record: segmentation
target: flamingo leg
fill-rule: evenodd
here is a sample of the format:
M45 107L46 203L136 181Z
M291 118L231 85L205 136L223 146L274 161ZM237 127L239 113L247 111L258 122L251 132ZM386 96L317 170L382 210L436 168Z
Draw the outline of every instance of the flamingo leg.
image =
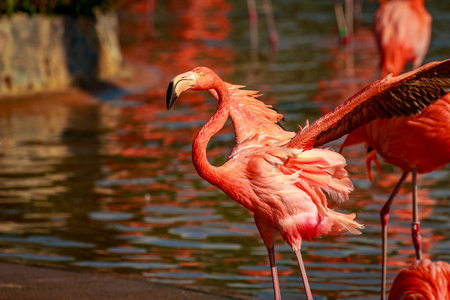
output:
M346 0L345 3L345 16L348 33L349 38L351 38L353 34L354 14L354 5L353 1L355 0Z
M387 254L387 227L389 220L389 211L395 197L398 193L409 173L407 170L402 175L394 190L391 194L388 200L383 207L380 212L380 216L382 227L382 284L381 299L384 300L386 292L386 276Z
M334 0L334 7L338 28L339 34L341 41L344 41L348 34L348 31L345 17L342 5L339 0Z
M281 296L280 289L279 285L278 274L276 266L274 251L274 247L270 247L272 248L267 248L268 250L270 266L271 270L273 287L274 291L274 299L277 300L281 300Z
M354 3L354 15L356 20L359 21L360 21L362 16L362 12L363 0L355 0Z
M419 231L420 229L420 225L418 213L418 204L417 177L417 169L413 169L412 172L412 185L413 207L412 230L412 237L417 259L420 260L422 259L422 238Z
M256 3L255 0L247 0L248 10L249 16L250 36L251 50L251 54L250 52L251 57L252 65L256 67L258 66L259 57L258 56L259 41L258 32L258 15L256 7Z
M274 16L272 7L271 2L271 0L263 0L263 5L266 16L267 26L269 31L271 44L273 48L276 48L278 44L279 39L278 34L276 28Z
M296 251L295 252L295 253L297 257L299 267L302 278L305 291L307 298L307 300L313 300L313 299L307 276L305 268L300 250Z
M255 223L261 236L268 251L270 265L274 292L274 300L281 300L281 296L279 284L278 273L277 271L274 251L274 245L277 233L277 231L268 225L266 221L257 217L255 214L254 217Z

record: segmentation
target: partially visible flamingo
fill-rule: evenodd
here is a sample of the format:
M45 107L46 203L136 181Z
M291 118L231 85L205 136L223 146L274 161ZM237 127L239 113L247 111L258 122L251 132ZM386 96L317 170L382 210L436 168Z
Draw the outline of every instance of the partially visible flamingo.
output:
M414 300L418 299L435 300L450 300L450 264L442 261L432 262L427 259L422 260L416 260L411 267L399 273L395 279L389 295L389 300Z
M407 62L411 62L414 70L420 66L428 50L431 37L431 28L432 18L424 6L424 0L393 0L391 1L382 1L380 6L375 15L374 22L374 29L381 55L381 67L382 77L384 77L389 73L396 75L402 72Z
M417 173L427 173L443 167L450 161L450 127L448 120L450 116L450 96L447 95L415 117L386 120L377 120L351 133L341 147L365 141L370 149L376 150L367 152L366 161L370 179L371 177L370 162L374 160L376 167L380 169L376 154L380 154L386 161L403 169L404 172L399 182L380 213L382 226L382 300L386 292L387 231L390 207L396 195L406 179L407 175L412 172L413 180L413 212L412 233L417 259L421 259L421 239L419 231L417 194L416 190ZM374 23L374 29L380 52L381 79L389 73L396 75L402 73L407 62L411 62L414 69L420 66L427 52L430 43L432 18L424 7L424 0L395 0L391 1L380 1L381 5L375 14ZM414 132L414 140L410 139L410 132Z
M211 118L202 128L194 140L192 149L193 163L199 175L207 181L223 190L226 194L253 213L256 225L268 251L274 289L275 299L281 299L274 253L274 244L278 231L296 254L307 298L313 299L300 251L303 239L309 240L326 235L349 231L357 235L363 226L354 220L355 214L347 215L333 211L327 205L327 195L331 200L339 203L345 201L353 187L345 168L345 159L339 154L327 149L314 148L340 137L365 123L377 118L414 114L450 90L450 60L428 64L416 71L374 82L329 113L310 125L306 125L299 133L288 132L276 124L283 117L256 99L256 92L239 90L239 86L233 86L224 82L211 69L200 67L174 77L168 88L166 103L168 110L185 90L209 90L218 102L218 109ZM209 141L224 125L229 116L232 120L236 135L236 143L226 163L218 167L213 166L207 161L206 149Z
M376 157L377 153L387 162L401 168L404 173L380 213L382 228L382 294L383 300L386 290L387 235L387 227L389 220L389 211L394 199L411 171L412 175L412 201L413 205L412 234L417 259L422 259L421 249L422 241L419 230L420 226L418 215L417 182L417 173L427 173L442 168L450 162L450 94L447 94L425 109L415 117L403 117L387 120L378 119L352 132L346 139L341 148L366 141L367 147L372 150L366 154L366 162L370 179L370 163L373 159L377 167L379 167Z

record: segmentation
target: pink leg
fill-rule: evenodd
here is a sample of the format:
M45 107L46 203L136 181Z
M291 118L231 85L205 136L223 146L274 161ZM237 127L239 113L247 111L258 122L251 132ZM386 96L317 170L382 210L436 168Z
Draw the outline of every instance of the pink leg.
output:
M272 248L268 248L269 259L271 270L272 278L274 293L274 299L277 300L281 300L281 296L280 291L278 276L275 259L274 252L274 247L270 247Z
M272 7L271 2L271 0L263 0L263 6L265 11L267 23L267 26L269 31L271 44L273 48L276 48L278 44L279 39L278 34L276 28L274 16Z
M389 214L390 208L395 197L398 193L406 178L409 172L405 171L396 186L394 190L391 194L388 200L381 210L380 215L382 227L382 284L381 299L384 300L386 292L386 276L387 254L387 227L389 220Z
M258 66L259 57L258 56L259 41L258 34L258 14L257 12L255 0L247 0L248 9L249 17L250 32L251 54L250 52L252 64L256 67Z
M254 217L255 223L261 236L268 251L269 259L271 270L273 287L274 291L274 296L275 300L281 300L280 288L279 285L278 274L276 266L274 251L274 243L276 238L277 232L276 230L269 226L267 222L263 219L258 218L255 214Z
M350 39L352 38L353 34L353 29L354 19L353 21L354 13L354 5L353 1L355 0L346 0L345 3L345 17L348 31L348 35Z
M304 287L307 298L307 300L313 300L313 299L307 276L304 264L302 258L300 250L299 251L295 251L296 257L297 255L298 264L300 268L300 272L302 277Z
M417 259L420 260L422 259L422 238L419 231L420 229L420 224L418 215L417 182L417 169L413 169L412 172L412 185L413 203L413 207L412 230L412 237Z
M346 43L346 41L348 37L348 31L345 17L342 5L340 1L341 0L333 0L334 4L334 8L338 27L339 32L339 36L341 40L341 42Z

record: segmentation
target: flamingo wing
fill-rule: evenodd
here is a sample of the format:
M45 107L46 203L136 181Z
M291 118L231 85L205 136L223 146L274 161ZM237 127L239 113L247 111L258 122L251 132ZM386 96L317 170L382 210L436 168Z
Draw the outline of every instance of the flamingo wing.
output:
M307 148L320 146L337 139L361 126L377 118L389 119L395 116L407 116L417 114L425 107L430 105L450 91L450 59L442 61L429 63L413 71L397 76L390 76L372 83L353 96L333 110L299 132L286 146L296 148Z

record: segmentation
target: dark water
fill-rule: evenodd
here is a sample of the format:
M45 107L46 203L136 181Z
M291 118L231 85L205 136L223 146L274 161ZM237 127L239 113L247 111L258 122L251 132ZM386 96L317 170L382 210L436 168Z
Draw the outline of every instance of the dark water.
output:
M272 288L266 253L250 214L220 191L202 180L192 167L190 149L195 134L214 112L216 103L205 93L189 93L183 96L169 113L165 108L165 88L172 77L199 65L210 66L226 80L264 93L263 101L276 107L286 117L285 128L294 131L307 120L314 120L379 76L378 57L371 30L371 20L377 4L366 1L353 45L347 47L339 46L331 1L275 1L274 8L280 40L276 56L271 50L264 15L259 7L259 41L258 58L251 54L246 1L203 1L157 1L153 20L143 14L144 6L125 7L121 14L121 40L125 54L136 63L146 63L154 74L145 90L108 100L95 102L81 96L69 100L64 94L52 99L44 97L17 102L0 103L0 259L120 274L152 281L186 286L250 299L272 299ZM302 249L312 289L317 299L379 299L380 244L379 211L402 173L391 165L382 164L384 174L377 174L371 183L367 179L361 146L347 149L348 169L356 188L349 201L335 209L358 214L358 221L366 226L362 236L327 237L305 244ZM449 183L450 171L448 167L420 177L420 211L425 258L450 261ZM401 190L392 211L389 246L389 281L414 259L410 233L410 183ZM427 1L427 7L434 19L432 42L425 62L450 58L450 40L448 28L450 6L446 1ZM304 298L295 258L290 248L279 240L276 249L283 300ZM233 144L234 135L229 123L209 145L209 160L216 165L222 164ZM329 145L335 149L339 147L341 140Z

